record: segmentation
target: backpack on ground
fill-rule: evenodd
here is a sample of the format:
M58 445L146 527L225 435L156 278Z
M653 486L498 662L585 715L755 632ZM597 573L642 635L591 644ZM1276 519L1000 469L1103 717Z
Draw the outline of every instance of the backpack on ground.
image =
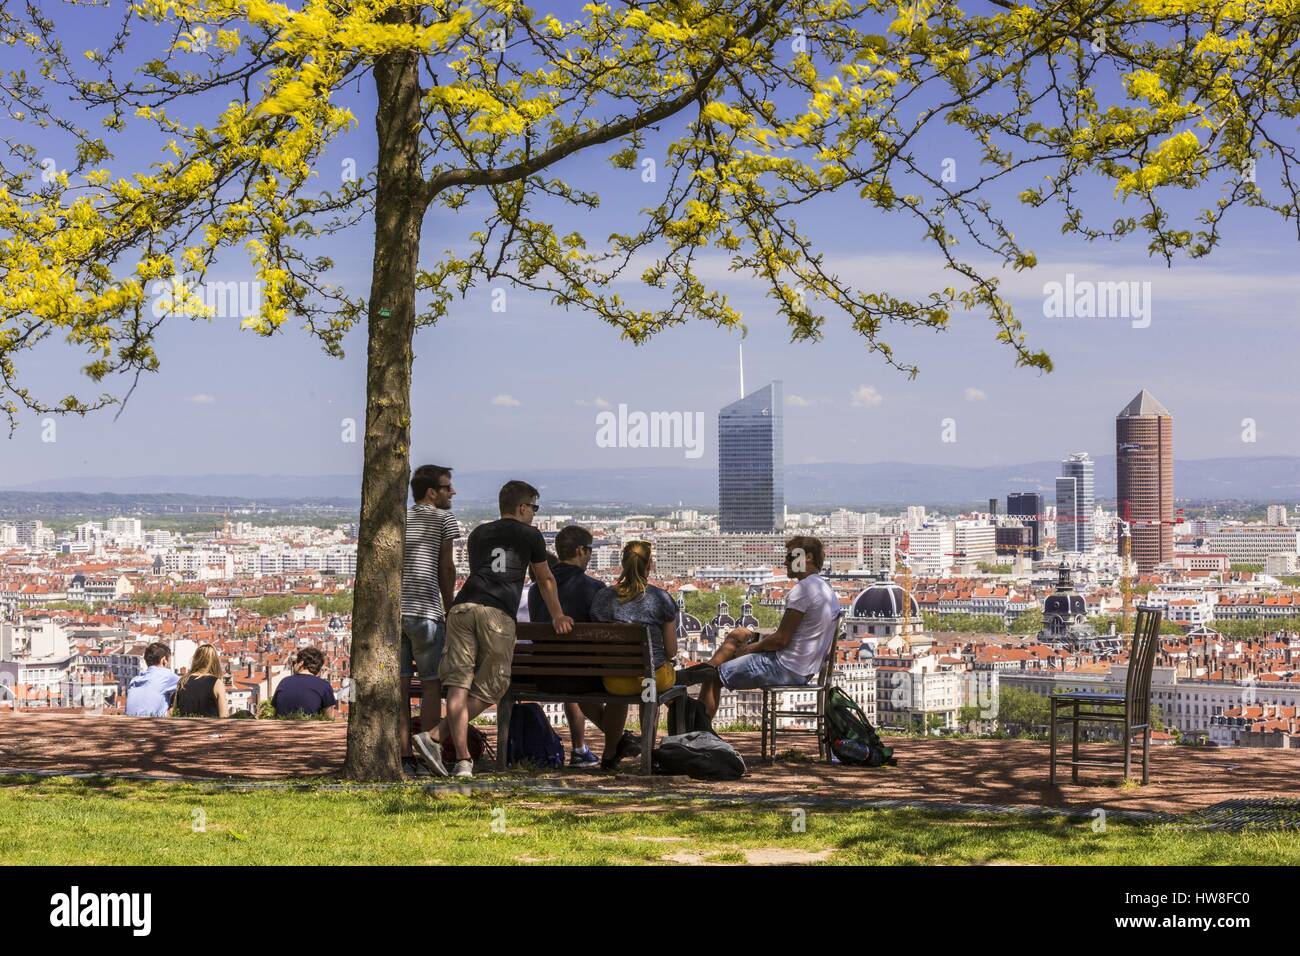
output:
M861 709L842 689L832 686L828 691L825 706L825 731L826 741L831 753L843 764L875 767L894 762L893 749L884 745Z
M467 729L467 744L471 759L476 762L486 753L491 752L486 735L475 726L469 725ZM444 762L449 769L457 760L454 744L449 733L442 742L442 753Z
M560 739L548 721L541 706L535 703L524 703L513 706L510 720L507 750L507 765L527 763L540 768L556 768L564 765L564 750Z
M696 731L683 734L665 736L653 753L656 772L672 775L686 775L696 779L717 780L738 780L746 771L745 763L736 749L712 732Z
M688 695L668 706L668 734L673 735L680 735L693 732L704 732L713 733L712 722L702 704L695 698ZM684 712L684 720L678 717Z

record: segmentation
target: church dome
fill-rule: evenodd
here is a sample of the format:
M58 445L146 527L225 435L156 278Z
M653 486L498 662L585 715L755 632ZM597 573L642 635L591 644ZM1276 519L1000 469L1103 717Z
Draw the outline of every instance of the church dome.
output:
M881 572L880 577L856 597L853 603L851 616L855 618L901 618L907 595L902 587L890 579L888 572ZM914 595L910 599L910 616L917 619L921 617L919 606Z

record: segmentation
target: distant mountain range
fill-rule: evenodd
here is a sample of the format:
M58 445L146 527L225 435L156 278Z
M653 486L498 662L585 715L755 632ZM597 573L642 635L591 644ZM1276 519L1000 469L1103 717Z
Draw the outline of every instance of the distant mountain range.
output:
M1059 461L1039 461L1014 465L982 467L880 463L866 464L826 463L786 466L785 495L789 508L890 505L903 503L973 505L1015 491L1041 491L1052 500ZM0 512L29 509L37 498L62 498L67 512L78 495L98 499L98 507L126 502L104 501L102 495L119 495L126 499L153 499L162 504L237 507L254 501L267 504L355 505L359 498L359 476L337 474L301 476L238 474L216 475L63 478L0 489ZM511 478L525 478L540 488L544 502L554 505L617 505L635 507L717 507L717 479L713 468L647 467L610 469L540 469L457 471L455 475L459 503L492 503L501 484ZM1179 499L1291 503L1300 500L1300 456L1191 459L1175 463L1175 493ZM1106 455L1096 460L1096 493L1099 500L1114 499L1115 457Z

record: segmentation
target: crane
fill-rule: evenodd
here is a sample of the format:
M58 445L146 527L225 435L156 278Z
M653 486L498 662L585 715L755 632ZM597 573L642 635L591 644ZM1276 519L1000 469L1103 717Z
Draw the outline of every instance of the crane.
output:
M1117 517L1121 542L1121 554L1120 587L1122 598L1122 636L1126 636L1128 632L1131 609L1132 588L1131 577L1131 522L1122 518Z

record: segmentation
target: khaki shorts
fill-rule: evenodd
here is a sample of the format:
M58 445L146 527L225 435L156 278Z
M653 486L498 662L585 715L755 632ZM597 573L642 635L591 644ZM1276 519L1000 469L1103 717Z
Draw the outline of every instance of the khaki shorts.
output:
M445 644L438 674L443 686L467 689L472 697L495 704L505 695L510 683L513 652L516 640L515 620L499 609L474 603L453 605L447 615Z

